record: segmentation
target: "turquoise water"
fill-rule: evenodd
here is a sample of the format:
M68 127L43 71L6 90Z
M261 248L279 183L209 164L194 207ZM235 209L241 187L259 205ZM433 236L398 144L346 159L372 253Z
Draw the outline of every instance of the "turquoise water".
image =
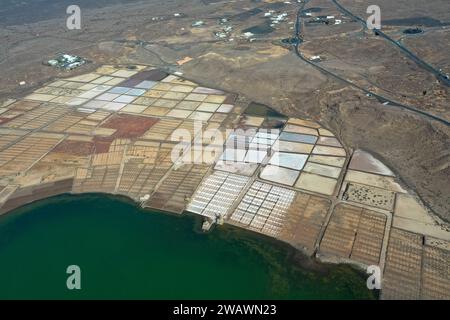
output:
M207 234L197 232L194 226L201 222L190 216L179 217L141 209L129 201L102 195L69 196L65 195L31 204L0 218L0 299L164 299L369 299L375 296L366 289L364 276L347 266L321 265L312 262L282 243L232 227L220 227ZM70 265L78 265L81 269L81 290L68 290L66 286L66 268Z

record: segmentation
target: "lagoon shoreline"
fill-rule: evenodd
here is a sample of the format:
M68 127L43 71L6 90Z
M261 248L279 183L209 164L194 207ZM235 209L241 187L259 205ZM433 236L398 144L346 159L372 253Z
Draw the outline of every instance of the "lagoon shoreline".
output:
M227 243L234 243L242 248L254 248L255 252L259 252L258 255L267 256L265 259L276 259L271 262L266 262L268 268L273 263L282 266L288 270L302 270L296 272L308 277L307 274L315 275L312 279L316 277L332 277L333 281L344 281L345 274L353 278L349 283L359 283L357 292L362 293L361 287L365 287L365 280L361 272L349 266L336 266L320 263L304 255L294 248L287 244L265 236L261 236L253 232L227 225L218 227L219 229L207 234L199 233L195 226L197 218L195 215L166 215L158 213L154 217L150 216L145 217L145 214L142 219L147 220L165 221L161 227L163 229L173 224L173 220L168 217L179 218L187 218L187 220L176 220L185 226L181 229L185 230L187 238L201 238L202 243L208 238L213 242L207 241L215 246L227 246ZM77 203L79 204L84 202L94 205L99 202L103 204L110 203L105 207L119 207L123 209L134 211L137 213L143 212L144 214L150 210L140 208L136 204L125 197L117 197L113 195L97 194L71 195L67 194L65 195L52 197L23 206L1 217L0 218L0 228L4 229L11 221L15 224L19 220L23 219L31 221L36 221L40 217L32 217L32 213L35 212L39 215L45 214L45 216L54 215L59 216L64 215L58 219L65 219L64 216L68 214L73 218L68 218L72 225L77 220L77 213L70 209L68 213L57 211L60 213L49 213L47 209L43 211L45 207L52 211L66 204ZM151 230L161 229L156 226L150 227L148 237L153 238ZM77 246L78 239L74 239L75 246L67 244L73 251ZM141 220L140 215L136 216L132 216L129 220ZM180 251L184 244L176 242L170 245L180 246ZM299 281L307 281L309 287L316 280L304 280ZM181 232L179 223L177 222L174 227ZM124 231L126 234L129 232L127 222ZM322 280L318 280L318 285L323 286ZM0 249L0 255L4 254L3 250L4 246ZM336 299L338 291L332 294ZM116 213L111 213L114 221ZM270 252L277 252L273 258L268 258L275 254ZM55 222L50 222L54 229ZM273 298L279 299L276 293ZM78 255L75 251L74 256L77 257ZM145 225L141 228L145 231ZM104 232L100 228L99 233ZM92 231L86 231L88 235ZM152 250L148 253L152 256ZM26 223L29 229L29 222ZM20 216L15 216L16 212ZM128 248L126 243L124 248ZM80 216L86 216L84 213ZM177 253L168 253L170 255ZM276 271L281 272L285 273L285 271ZM123 214L118 215L124 217ZM167 217L171 222L167 221ZM47 224L44 220L43 224ZM187 267L189 271L191 267ZM23 213L27 216L22 216ZM79 237L84 239L84 236ZM239 267L236 271L239 272ZM218 292L221 292L218 287ZM100 240L101 244L104 242ZM302 298L309 298L306 296ZM155 211L149 211L152 213ZM109 213L105 213L107 216ZM96 218L94 220L100 220ZM55 241L58 239L52 239ZM83 242L87 240L85 238ZM201 282L198 284L201 286ZM323 297L326 299L326 295ZM353 298L357 298L355 295ZM151 295L154 296L153 292Z

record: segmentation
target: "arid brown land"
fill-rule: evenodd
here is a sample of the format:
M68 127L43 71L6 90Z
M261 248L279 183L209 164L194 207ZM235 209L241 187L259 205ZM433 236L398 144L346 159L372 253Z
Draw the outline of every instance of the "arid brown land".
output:
M41 13L39 21L14 24L14 18L0 26L0 99L22 96L53 78L83 73L102 64L126 63L143 63L183 72L184 77L209 86L243 94L251 100L268 105L289 116L310 117L335 132L348 148L365 148L389 165L408 186L438 215L449 222L450 216L450 129L445 125L414 113L383 104L333 77L324 74L296 57L289 45L282 44L281 40L292 36L298 3L286 4L281 1L239 1L233 2L189 1L174 0L120 3L98 8L85 8L82 3L82 30L67 31L65 9L47 17ZM344 78L399 102L411 105L449 120L449 89L438 83L434 77L409 60L396 48L375 36L347 17L341 17L343 21L341 25L305 24L304 42L300 48L305 55L323 55L322 66ZM441 22L437 25L423 26L425 34L402 39L403 43L425 60L449 73L450 58L448 54L449 30L443 23L450 21L446 1L425 2L415 1L379 1L390 24L385 31L391 35L400 37L403 29L415 26L415 21L399 22L395 20L417 17L419 13L411 8L425 8L422 14ZM58 71L41 63L59 52L78 54L93 62L71 72ZM264 14L270 10L287 14L287 19L270 30L254 36L251 40L241 36L249 28L268 25L268 19ZM341 16L331 1L313 0L306 7L322 8L319 14ZM213 33L222 29L219 19L227 17L233 29L227 39L218 39ZM367 0L352 6L353 1L340 1L358 15L364 16ZM188 56L194 59L180 67L176 62ZM198 20L204 21L204 26L192 28L192 23Z

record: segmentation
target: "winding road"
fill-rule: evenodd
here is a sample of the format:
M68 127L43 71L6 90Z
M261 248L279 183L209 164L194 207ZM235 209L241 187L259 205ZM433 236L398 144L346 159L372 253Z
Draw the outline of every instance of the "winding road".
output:
M433 74L440 82L446 86L450 87L450 79L448 75L435 68L431 65L416 55L411 51L399 42L393 39L379 29L374 29L373 31L375 35L380 36L387 40L389 42L393 44L397 47L407 56L413 61L421 67L427 71ZM338 8L342 13L356 20L362 24L368 30L367 22L362 18L357 16L351 12L343 6L336 0L331 0Z
M323 73L330 76L335 78L363 92L367 95L376 98L379 102L383 104L387 107L391 106L396 107L413 112L417 114L442 123L447 126L450 126L450 121L435 115L419 109L415 107L406 105L392 100L384 96L378 94L356 84L328 70L304 57L299 48L303 41L302 30L302 22L301 17L304 11L305 6L307 5L309 1L304 1L300 6L298 10L297 15L295 26L295 33L293 39L293 46L295 53L301 60L317 69ZM361 21L361 18L355 16L351 16L360 21ZM331 0L338 5L339 5L335 0ZM367 22L363 21L364 25Z

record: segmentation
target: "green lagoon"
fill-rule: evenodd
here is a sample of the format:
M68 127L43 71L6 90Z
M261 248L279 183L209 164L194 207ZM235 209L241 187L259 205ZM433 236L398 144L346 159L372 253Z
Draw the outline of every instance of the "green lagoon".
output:
M366 289L365 275L347 266L326 265L313 262L283 243L229 226L221 226L206 234L197 231L201 220L191 216L180 217L142 209L131 201L104 195L63 195L31 204L0 217L0 299L375 299L376 295ZM68 290L66 286L68 265L78 265L81 269L81 290Z

